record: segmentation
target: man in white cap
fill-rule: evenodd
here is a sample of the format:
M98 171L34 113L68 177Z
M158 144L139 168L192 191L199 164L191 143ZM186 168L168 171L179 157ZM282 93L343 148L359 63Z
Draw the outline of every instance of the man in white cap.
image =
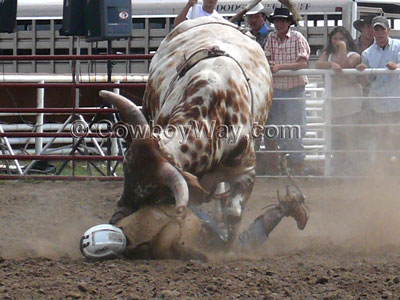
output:
M220 16L215 9L218 0L203 0L203 4L198 4L198 0L189 0L179 15L175 18L173 26L175 27L182 22L188 19L193 19L204 16Z
M367 104L367 110L369 122L380 124L398 123L400 119L400 99L378 99L381 97L399 97L400 93L400 83L398 74L380 74L378 75L363 76L359 78L363 85L370 85L368 96L378 98L369 100ZM370 47L363 51L362 56L362 63L357 66L357 70L362 71L367 68L386 68L390 70L394 70L400 67L400 40L389 38L390 29L388 19L382 16L377 16L372 21L373 33L375 41ZM373 141L374 150L389 150L393 147L398 150L399 144L398 128L393 129L388 127L381 128L379 127L370 131L369 138ZM393 165L390 161L390 157L386 157L382 154L380 157L379 165L383 167Z
M260 45L263 49L267 40L268 34L272 31L269 27L266 21L266 8L260 3L259 2L256 6L246 13L247 18L247 22L251 29L251 33L256 37L256 40Z

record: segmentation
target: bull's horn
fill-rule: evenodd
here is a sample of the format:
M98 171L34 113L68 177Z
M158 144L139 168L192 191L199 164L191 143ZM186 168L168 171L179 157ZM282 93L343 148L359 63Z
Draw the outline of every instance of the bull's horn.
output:
M189 198L189 191L188 186L186 181L180 172L174 167L169 163L162 163L159 173L159 176L161 180L173 193L175 199L176 207L181 208L187 206Z
M129 124L133 125L148 126L148 123L138 106L136 106L133 102L126 98L122 96L112 92L104 90L99 91L99 96L103 98L110 103L117 107L123 120Z

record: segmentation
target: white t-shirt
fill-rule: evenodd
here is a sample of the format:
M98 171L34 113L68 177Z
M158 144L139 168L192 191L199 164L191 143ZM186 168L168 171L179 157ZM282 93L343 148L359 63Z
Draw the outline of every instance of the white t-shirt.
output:
M355 76L341 76L337 77L336 75L333 79L332 95L336 97L362 97L362 92L361 87L355 80ZM361 111L362 107L362 99L349 99L342 101L333 101L331 108L332 108L331 115L334 118L342 117L346 116L350 116L357 113ZM358 53L357 52L351 51L347 53L347 58L349 58L353 55ZM328 61L332 61L333 57L332 52L328 57Z
M353 54L357 54L357 52L351 51L350 50L347 54L347 58L350 58ZM334 53L330 53L328 57L328 61L330 62L332 60L333 54Z
M216 16L220 17L220 16L216 10L212 10L214 11L211 13L209 13L203 10L202 5L203 4L196 4L190 8L186 16L187 19L193 19L205 16Z

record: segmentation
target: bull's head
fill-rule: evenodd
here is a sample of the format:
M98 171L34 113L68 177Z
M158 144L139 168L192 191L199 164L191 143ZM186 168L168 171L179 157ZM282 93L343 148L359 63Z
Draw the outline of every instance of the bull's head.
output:
M150 136L149 124L139 108L127 98L108 91L100 91L99 95L108 102L116 106L120 113L122 120L129 126L143 126L145 135L139 138L132 138L132 142L124 157L124 192L123 197L133 198L135 202L140 201L146 202L146 198L151 197L158 197L163 192L170 191L174 197L176 205L179 211L188 204L189 196L189 191L187 182L180 171L179 171L163 156L158 146L158 141Z

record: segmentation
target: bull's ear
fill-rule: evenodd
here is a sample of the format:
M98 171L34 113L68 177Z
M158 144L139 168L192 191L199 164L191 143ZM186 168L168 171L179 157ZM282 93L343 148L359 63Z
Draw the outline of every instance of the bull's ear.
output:
M129 144L127 145L129 149L130 144L132 144L132 137L131 133L129 129L129 124L125 122L121 121L117 123L113 126L119 126L123 127L124 130L126 130L126 133L124 137L122 138ZM116 129L116 128L114 128L113 130L115 133Z
M211 194L207 191L200 185L198 178L194 175L188 172L182 171L181 172L181 173L187 182L189 187L192 188L194 188L207 195Z

